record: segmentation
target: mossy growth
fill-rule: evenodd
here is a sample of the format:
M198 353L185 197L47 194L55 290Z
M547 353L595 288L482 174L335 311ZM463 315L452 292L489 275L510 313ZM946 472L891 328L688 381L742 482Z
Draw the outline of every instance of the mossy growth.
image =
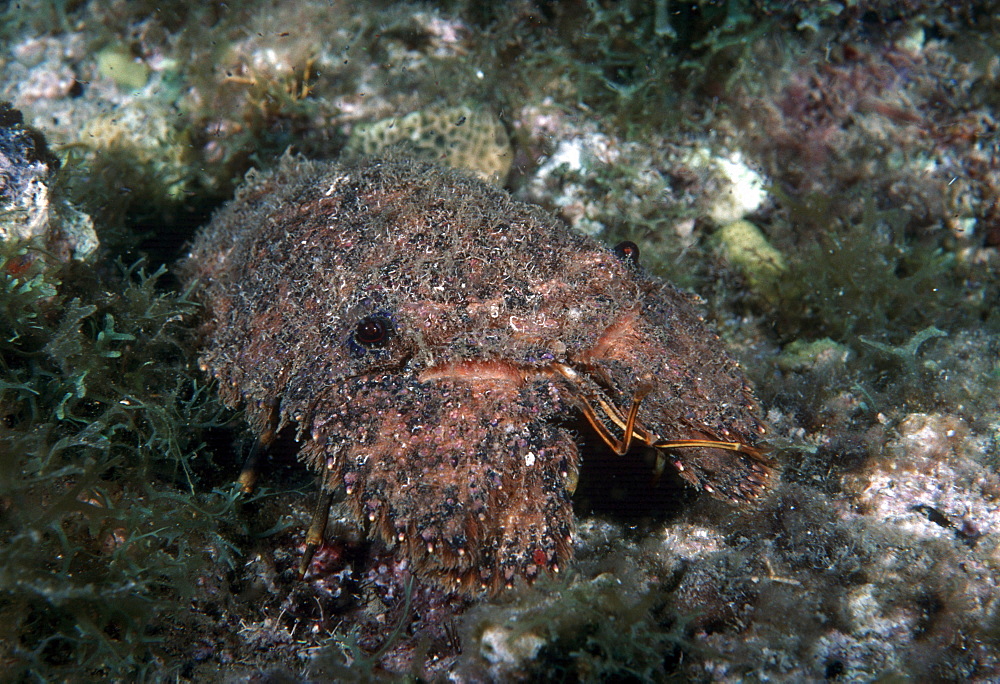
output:
M762 12L756 3L672 0L607 2L600 0L588 0L584 3L549 3L532 14L504 4L486 9L470 2L463 14L473 23L492 33L488 43L495 56L511 64L514 81L523 83L526 91L541 78L549 80L552 73L565 73L565 79L547 84L547 89L563 89L558 98L581 101L627 131L670 128L683 118L685 104L692 102L696 93L707 92L715 96L725 89L737 73L740 57L758 36L766 34L773 23L768 12ZM443 3L451 7L463 3Z
M211 487L223 481L203 441L207 432L225 424L229 417L184 354L193 305L184 294L165 293L159 288L165 269L150 274L139 265L119 268L119 273L99 283L82 268L53 272L25 249L6 244L0 257L0 656L7 681L130 680L157 666L156 650L165 630L189 612L198 577L214 564L232 564L234 550L224 531L234 522L235 489Z
M463 651L457 670L473 679L483 677L483 671L501 672L525 681L663 681L674 672L684 650L693 646L686 637L686 622L667 609L671 584L643 585L636 572L626 571L622 576L608 571L589 578L576 576L563 580L544 579L507 604L483 604L472 609L463 619L461 634Z
M166 113L149 104L135 104L116 110L115 115L99 116L90 121L83 133L81 142L61 148L62 165L54 178L54 191L85 210L99 227L101 244L109 254L124 254L135 248L145 238L175 230L188 221L196 222L218 201L190 143L189 132L180 116ZM154 249L147 249L158 264L176 258L176 253L156 254ZM181 243L186 235L157 235L158 242Z
M30 31L33 35L71 31L74 17L82 8L84 4L71 0L23 0L15 3L4 3L4 7L0 9L0 36L10 39L16 38L20 33Z
M995 346L997 285L991 267L974 263L950 241L948 232L919 225L910 212L884 208L868 190L831 197L817 193L796 199L776 191L781 206L769 227L769 234L785 255L787 267L777 280L777 300L747 302L774 332L784 351L772 364L747 364L764 404L794 417L796 425L823 427L827 442L817 448L808 446L795 468L806 473L800 477L785 469L785 478L836 483L829 475L831 462L848 469L879 450L878 441L892 421L915 411L947 410L973 422L990 412L986 401L996 395L991 364L980 362L977 357L989 358Z
M789 230L808 237L794 250L789 250L788 268L781 275L778 330L789 339L805 335L813 339L826 336L840 342L853 342L862 336L897 345L917 331L932 325L947 329L954 321L976 319L988 314L984 301L969 295L966 278L972 275L941 242L911 236L906 212L878 208L875 197L863 196L857 201L861 206L855 217L840 221L830 210L830 202L816 195L800 202L785 198L789 211Z

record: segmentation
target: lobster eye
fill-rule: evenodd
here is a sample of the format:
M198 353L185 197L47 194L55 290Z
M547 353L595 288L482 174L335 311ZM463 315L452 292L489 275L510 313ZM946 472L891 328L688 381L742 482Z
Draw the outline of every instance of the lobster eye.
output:
M640 252L638 247L634 242L626 240L619 243L612 250L615 255L621 260L634 266L638 266Z
M361 320L357 325L354 334L354 340L359 344L366 347L375 347L383 345L388 339L392 329L392 323L386 318L382 316L370 316Z

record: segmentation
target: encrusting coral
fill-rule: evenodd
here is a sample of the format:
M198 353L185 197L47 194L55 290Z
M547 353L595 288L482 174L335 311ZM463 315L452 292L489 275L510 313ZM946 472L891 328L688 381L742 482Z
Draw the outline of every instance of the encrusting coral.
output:
M473 172L483 179L498 185L503 185L508 175L513 159L513 151L503 123L488 111L465 106L443 108L437 107L367 124L356 124L345 148L346 155L381 156L390 153L422 159Z

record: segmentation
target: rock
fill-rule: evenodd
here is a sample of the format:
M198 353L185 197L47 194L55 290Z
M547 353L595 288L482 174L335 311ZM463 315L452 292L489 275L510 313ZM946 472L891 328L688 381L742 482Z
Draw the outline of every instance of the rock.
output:
M766 237L757 226L746 220L738 220L725 225L718 234L723 255L727 262L739 271L746 279L747 283L752 291L768 299L777 298L779 280L786 267L783 255L769 243Z
M32 245L43 250L58 261L85 260L95 252L99 244L91 218L77 209L64 199L52 194L53 175L59 166L58 160L50 153L42 135L24 124L21 113L7 105L0 102L0 242Z

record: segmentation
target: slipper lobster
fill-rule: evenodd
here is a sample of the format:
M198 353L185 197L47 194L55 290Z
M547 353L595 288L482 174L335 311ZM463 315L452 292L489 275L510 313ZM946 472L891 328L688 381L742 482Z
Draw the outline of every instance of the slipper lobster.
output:
M298 457L320 476L323 493L307 542L302 572L322 538L331 493L342 486L354 516L371 534L407 557L417 575L464 592L492 591L561 567L571 558L574 521L572 498L581 461L580 445L564 417L581 415L602 440L623 457L635 445L651 446L691 484L719 498L742 504L764 492L773 471L759 443L764 431L754 394L740 368L699 315L697 298L643 271L632 242L611 249L572 231L551 216L463 173L407 159L368 160L351 166L286 158L274 172L251 174L237 196L201 231L181 269L186 279L198 282L207 317L201 366L218 379L222 399L231 406L242 405L261 446L291 424L301 445Z

